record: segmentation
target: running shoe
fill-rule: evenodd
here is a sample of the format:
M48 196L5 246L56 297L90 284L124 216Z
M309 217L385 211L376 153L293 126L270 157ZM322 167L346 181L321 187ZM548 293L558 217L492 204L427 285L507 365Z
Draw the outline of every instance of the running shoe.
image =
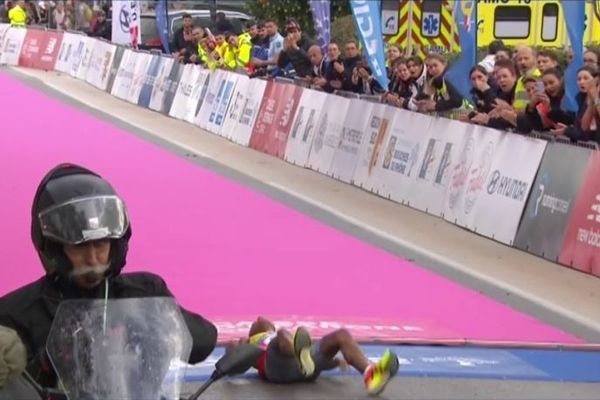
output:
M296 329L293 339L294 351L302 371L303 375L307 377L312 375L315 370L315 364L312 355L312 340L307 328L300 327Z
M377 363L371 364L368 366L364 373L364 381L369 395L378 395L384 390L390 379L397 374L399 367L399 362L397 356L391 350L386 350L382 357Z

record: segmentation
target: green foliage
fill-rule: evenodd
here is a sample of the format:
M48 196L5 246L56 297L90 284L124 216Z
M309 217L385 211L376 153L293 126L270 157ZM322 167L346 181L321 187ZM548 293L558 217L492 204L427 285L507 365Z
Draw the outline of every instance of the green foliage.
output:
M286 19L292 17L298 20L304 32L311 36L315 34L311 11L307 0L258 0L246 2L246 10L258 20L263 20L268 18L272 18L278 21L280 30L284 29ZM331 0L331 13L333 24L340 17L350 14L351 12L348 0Z

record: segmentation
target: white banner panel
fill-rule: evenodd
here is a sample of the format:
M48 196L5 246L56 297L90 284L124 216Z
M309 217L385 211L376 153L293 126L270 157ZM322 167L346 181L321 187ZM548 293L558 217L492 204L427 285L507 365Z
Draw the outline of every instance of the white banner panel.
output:
M126 49L124 53L114 81L111 93L114 96L126 100L130 89L138 54L130 49Z
M132 103L137 104L139 101L140 94L147 76L148 72L152 59L152 54L146 52L138 53L138 57L135 66L131 84L127 98L128 101Z
M505 133L499 141L488 175L473 211L474 231L508 245L512 245L516 235L520 220L544 153L547 143L546 141L513 134Z
M376 166L379 158L379 154L386 143L392 121L390 120L397 115L397 110L382 104L374 104L368 119L358 157L357 165L354 173L353 184L367 190L376 192L383 184L382 180L383 174L376 174L377 170Z
M79 42L79 35L74 34L66 32L63 34L63 38L60 49L59 54L57 58L55 66L55 70L61 72L66 73L70 73L72 62L72 58L75 52L75 49Z
M497 146L503 133L497 130L470 124L465 126L464 132L464 139L458 155L458 160L452 171L444 205L443 218L449 221L472 230L475 230L475 222L473 213L476 205L480 200L496 151ZM489 210L490 213L496 210Z
M149 108L155 111L162 112L163 108L163 103L167 87L168 80L172 67L175 62L173 58L169 57L161 57L160 65L158 74L154 83L150 101Z
M7 30L3 37L3 41L1 44L0 65L18 65L20 53L23 45L27 30L22 28L12 28Z
M170 109L169 114L172 118L182 119L185 112L185 105L191 93L193 85L198 76L198 70L194 69L192 64L186 64L184 68L177 90Z
M88 70L87 74L86 81L96 87L102 90L106 90L110 76L110 73L113 61L116 51L116 46L106 42L97 40L96 44Z
M308 161L308 167L318 172L326 174L330 174L333 158L336 151L339 146L343 130L343 126L350 103L350 99L334 95L329 95L322 112L317 125Z
M75 70L76 63L74 63L72 71L74 77L81 80L85 80L89 67L92 56L92 53L98 40L90 37L82 36L80 39L84 44L83 50L81 54L81 61Z
M224 88L224 83L222 82L226 74L226 72L222 70L217 70L212 72L205 97L194 123L203 129L207 129L208 122L219 92L219 90Z
M315 131L325 103L330 97L326 92L304 89L298 107L289 135L284 158L287 162L304 167L308 166L307 165Z
M194 67L198 72L197 78L193 85L191 93L187 102L185 105L185 111L183 117L184 120L190 123L193 123L199 110L199 108L206 93L210 75L210 70L201 67L196 65Z
M417 167L404 198L405 202L410 206L433 215L439 216L443 214L446 192L453 170L458 164L459 157L465 137L465 123L442 118L431 118L431 124L427 129L428 135L423 135L418 129L411 132L413 137L423 137L425 141L421 141L420 154L416 167Z
M141 2L138 0L123 0L119 1L114 1L112 9L112 42L119 44L132 46L133 48L137 48L137 45L141 43Z
M247 94L250 83L250 80L247 76L239 75L236 86L230 102L229 109L225 118L221 132L221 136L228 138L229 140L233 140L238 123L243 111L243 109L247 99Z
M251 79L247 87L246 98L236 129L230 133L232 140L237 143L248 148L253 128L259 111L261 101L267 85L267 81L260 79Z
M5 23L0 23L0 56L3 51L3 40L4 36L9 29L10 27L10 25Z
M334 155L330 172L334 178L347 183L352 183L354 177L354 173L359 159L361 147L366 132L366 128L369 121L365 116L370 115L374 105L373 103L357 99L351 99L349 108L344 122L342 135L339 146Z
M209 116L207 127L209 131L215 134L221 135L223 125L226 115L237 81L239 75L226 71L221 82L217 96L212 106L212 110Z
M69 67L68 72L72 77L77 78L78 73L80 69L84 56L85 56L88 40L87 36L81 35L76 35L76 39L73 47L72 54L70 57L70 63Z
M390 116L389 107L384 114L384 120L387 120L388 129L387 136L384 128L380 126L380 130L373 133L363 165L371 167L369 178L363 185L368 189L378 192L380 196L389 198L399 203L406 203L411 186L418 174L419 160L423 158L424 149L428 140L431 118L425 115L396 108L394 114ZM377 139L384 136L384 144L379 150L375 151ZM443 202L443 198L439 201Z

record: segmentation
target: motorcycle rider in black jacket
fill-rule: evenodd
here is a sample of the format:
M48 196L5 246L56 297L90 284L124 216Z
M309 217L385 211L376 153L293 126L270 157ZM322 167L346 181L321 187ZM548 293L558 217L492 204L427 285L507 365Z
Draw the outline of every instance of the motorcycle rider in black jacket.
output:
M157 297L173 297L162 278L150 273L120 273L126 262L129 239L132 231L125 205L108 182L92 171L72 164L61 164L49 172L40 183L32 205L31 236L46 272L42 278L0 298L0 326L15 330L26 351L26 370L41 386L50 387L56 385L56 376L46 354L45 346L59 303L67 299L111 299ZM207 358L216 345L217 331L214 325L199 315L180 308L193 339L193 346L189 362L198 363ZM2 365L3 343L0 343L0 371ZM0 375L0 399L3 395L3 383Z

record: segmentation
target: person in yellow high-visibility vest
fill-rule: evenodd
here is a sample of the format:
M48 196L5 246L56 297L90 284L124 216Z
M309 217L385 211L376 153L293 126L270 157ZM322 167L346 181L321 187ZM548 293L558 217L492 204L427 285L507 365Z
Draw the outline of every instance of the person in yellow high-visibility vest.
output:
M18 0L15 6L8 11L8 15L10 22L11 27L25 27L27 22L27 13L25 9L25 0Z
M226 37L228 45L224 57L225 67L232 70L242 69L247 67L249 63L252 50L252 46L251 42L247 40L247 38L242 35L238 36L231 33Z
M536 58L534 50L530 46L522 45L516 48L515 56L516 60L515 60L521 75L516 84L514 100L512 105L515 110L520 113L524 112L529 102L529 98L525 86L525 79L531 77L537 79L541 77L541 72L536 67Z

